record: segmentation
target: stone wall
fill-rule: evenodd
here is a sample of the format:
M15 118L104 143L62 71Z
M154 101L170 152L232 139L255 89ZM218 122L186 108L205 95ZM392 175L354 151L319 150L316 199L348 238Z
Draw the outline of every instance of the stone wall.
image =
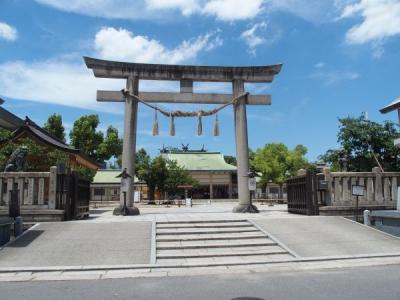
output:
M327 191L318 195L324 198L319 200L327 206L320 207L320 212L331 210L334 211L346 210L346 208L353 209L356 205L357 197L352 195L352 185L360 185L365 187L364 195L358 197L360 209L368 208L371 209L390 209L396 206L398 194L398 187L400 184L400 172L381 172L377 167L372 169L372 172L330 172L329 168L324 168L323 177L327 182Z
M8 215L8 210L10 198L10 191L16 188L19 192L20 211L25 221L29 221L33 222L38 221L58 221L63 219L64 210L56 210L57 167L51 167L49 172L4 172L0 173L0 215Z

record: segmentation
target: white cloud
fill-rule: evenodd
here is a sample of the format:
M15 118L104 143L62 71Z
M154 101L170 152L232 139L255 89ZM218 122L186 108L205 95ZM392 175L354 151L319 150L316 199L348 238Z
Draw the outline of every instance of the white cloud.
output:
M252 18L258 15L262 10L263 0L209 0L204 6L202 10L203 13L211 15L215 15L218 19L224 21L228 21L243 20Z
M192 39L184 41L174 49L168 49L159 41L146 36L136 35L129 31L124 29L117 29L110 27L106 27L97 32L94 45L98 55L102 58L109 59L148 63L165 63L174 64L193 59L198 55L200 51L208 51L222 44L222 40L217 33L208 33Z
M94 77L91 71L87 69L83 62L77 63L76 55L65 55L56 59L34 62L14 61L0 64L0 91L2 96L14 99L28 100L45 103L50 103L114 113L122 113L122 107L117 104L103 103L96 103L96 90L119 90L125 87L125 80L102 79ZM149 62L179 63L194 59L202 51L208 51L220 45L222 41L218 36L219 31L206 34L190 40L184 41L174 49L168 49L160 42L144 36L135 36L130 32L124 29L104 28L98 32L93 42L94 54L106 58L132 61ZM169 91L178 90L179 85L174 82L150 81L142 81L139 88L143 91Z
M16 28L6 23L2 22L0 22L0 39L2 39L10 41L14 41L16 40L18 36Z
M337 0L336 1L330 0L268 0L268 8L272 11L284 11L311 22L328 22L332 20L336 15L338 11L338 8L343 5Z
M3 96L18 99L28 100L47 103L54 103L69 106L107 111L109 109L102 104L96 103L95 98L96 89L119 89L124 86L124 82L113 80L96 79L86 67L82 64L71 64L64 61L50 60L31 63L17 61L0 64L0 90Z
M148 9L153 10L164 10L173 9L181 11L182 15L187 16L192 14L200 9L199 1L195 0L146 0L146 2Z
M323 62L319 62L315 64L314 67L317 68L321 68L325 67L325 63Z
M256 47L260 45L265 43L266 41L264 37L260 35L260 31L264 33L267 27L267 23L265 22L261 22L255 24L250 28L246 30L241 33L241 38L245 41L249 48L249 53L255 55L256 49Z
M322 80L323 81L325 85L331 85L339 83L339 82L356 80L360 77L359 73L350 71L328 70L324 70L326 69L319 68L309 76L310 78Z
M59 10L91 16L120 19L143 19L152 17L146 7L146 3L141 0L134 1L130 0L89 0L85 1L79 0L34 0L38 3L52 7Z
M262 5L265 0L134 0L92 0L88 1L76 0L34 0L37 2L60 10L82 14L92 16L96 16L108 18L127 19L159 19L172 18L177 12L185 17L194 14L201 14L214 16L218 19L224 21L232 21L248 19L253 17L261 12Z
M400 34L400 2L397 0L361 0L355 4L350 4L345 7L341 16L341 18L357 17L362 17L362 22L352 27L346 34L346 41L350 44L363 44L372 42L381 41L387 38L395 36ZM378 52L382 53L382 48L378 47Z

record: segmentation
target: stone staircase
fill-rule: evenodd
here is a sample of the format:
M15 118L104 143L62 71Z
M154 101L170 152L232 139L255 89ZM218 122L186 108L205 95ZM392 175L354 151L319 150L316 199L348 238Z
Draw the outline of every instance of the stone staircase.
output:
M212 264L258 262L270 262L280 260L292 259L293 257L289 252L281 247L273 240L247 220L204 220L200 221L188 221L156 222L156 258L157 264Z

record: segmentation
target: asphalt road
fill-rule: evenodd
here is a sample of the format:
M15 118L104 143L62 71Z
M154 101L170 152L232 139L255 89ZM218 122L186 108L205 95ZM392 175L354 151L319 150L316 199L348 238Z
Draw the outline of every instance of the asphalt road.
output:
M234 274L206 276L166 277L85 281L55 281L0 283L0 299L97 299L169 299L255 299L344 299L400 299L400 265L374 267L300 272L261 273L247 274Z

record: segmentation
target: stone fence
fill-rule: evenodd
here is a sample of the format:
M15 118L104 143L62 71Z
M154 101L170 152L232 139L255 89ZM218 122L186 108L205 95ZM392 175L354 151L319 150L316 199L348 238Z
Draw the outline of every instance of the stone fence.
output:
M365 187L364 196L359 196L359 207L385 207L389 208L397 206L396 205L398 194L398 187L400 184L400 172L382 172L377 168L373 168L371 172L330 172L329 168L325 168L323 174L319 174L319 178L327 180L327 191L323 195L322 203L329 207L353 207L356 203L356 196L352 196L352 185L360 185Z
M49 172L8 172L0 173L0 210L8 210L10 191L15 188L19 190L19 198L21 209L32 210L38 209L39 210L52 210L56 209L56 195L57 173L57 167L51 167Z

